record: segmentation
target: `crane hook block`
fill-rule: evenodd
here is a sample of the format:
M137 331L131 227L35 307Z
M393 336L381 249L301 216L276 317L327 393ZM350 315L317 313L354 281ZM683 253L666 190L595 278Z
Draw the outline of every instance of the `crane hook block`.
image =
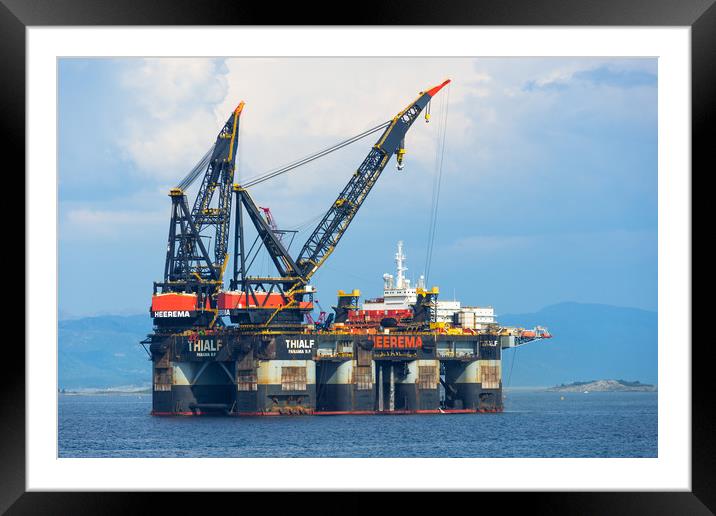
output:
M396 167L398 171L403 170L404 166L403 161L405 153L406 155L405 144L405 139L404 136L401 140L399 145L396 151L396 163L397 161Z
M404 166L403 160L406 153L406 152L405 148L401 146L396 152L396 160L397 162L396 167L398 171L403 170Z

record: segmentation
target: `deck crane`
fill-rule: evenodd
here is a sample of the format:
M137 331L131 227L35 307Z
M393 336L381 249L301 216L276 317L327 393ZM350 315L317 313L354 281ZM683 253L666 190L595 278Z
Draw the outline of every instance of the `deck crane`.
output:
M280 229L279 228L269 207L258 207L263 212L265 220L273 232L278 238L278 239L288 251L298 230ZM285 237L291 235L287 238Z
M217 320L216 293L223 287L223 275L228 259L228 248L235 165L238 145L239 121L245 103L242 101L232 112L217 136L215 142L204 156L179 184L169 192L172 202L170 225L163 281L155 283L150 311L156 325L162 327L213 326ZM191 211L185 191L203 174ZM210 242L213 237L213 251L210 255Z
M320 310L318 318L314 320L312 315L309 313L306 314L306 321L309 325L313 325L317 329L321 329L325 327L328 319L328 315L321 305L317 298L315 302Z
M278 227L269 208L267 207L259 207L264 214L266 221L271 228L275 232L273 233L278 233L279 231ZM279 240L282 240L280 233L279 236Z
M218 305L222 314L230 316L232 322L251 327L262 326L296 327L301 325L306 314L313 309L313 288L308 282L334 250L389 161L395 155L398 169L402 168L405 151L405 135L431 99L451 81L447 80L441 84L420 93L418 97L391 120L374 128L373 132L384 128L382 134L313 231L295 259L289 255L277 233L260 213L247 189L258 181L248 181L243 185L233 185L236 196L234 272L230 290L220 293ZM243 222L244 209L257 231L257 239L266 250L278 272L278 276L270 277L249 276ZM302 160L299 165L326 154L329 149ZM267 174L269 179L278 173Z

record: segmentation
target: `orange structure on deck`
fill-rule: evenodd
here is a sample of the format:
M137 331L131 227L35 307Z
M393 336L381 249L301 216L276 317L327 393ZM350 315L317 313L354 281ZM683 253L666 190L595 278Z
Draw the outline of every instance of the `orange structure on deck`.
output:
M170 311L174 311L178 310L185 311L193 311L197 310L198 297L197 294L169 292L152 295L151 312Z
M235 291L225 291L219 293L217 297L217 305L220 310L226 310L248 308L277 308L288 304L288 300L280 293L270 293L260 292L250 293ZM313 302L300 302L295 306L300 309L313 310Z

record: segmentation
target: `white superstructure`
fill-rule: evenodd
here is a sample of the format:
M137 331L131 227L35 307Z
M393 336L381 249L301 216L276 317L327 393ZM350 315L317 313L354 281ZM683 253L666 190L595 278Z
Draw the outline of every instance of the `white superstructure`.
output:
M463 307L455 312L453 323L459 326L476 329L481 329L489 324L493 324L497 321L495 319L494 308L490 307Z
M399 241L397 251L395 255L397 273L396 277L386 272L383 276L384 284L383 298L371 300L366 300L363 305L363 310L408 310L417 300L417 288L424 288L424 280L422 275L418 281L416 287L410 287L411 280L405 277L405 273L408 269L405 265L406 256L403 252L403 241Z
M454 318L454 314L460 310L461 306L460 301L450 301L438 300L436 308L436 322L446 322L453 323Z
M411 282L405 274L408 269L405 264L406 256L403 251L403 241L398 241L397 251L395 255L396 269L396 276L388 273L383 274L384 289L382 298L367 300L363 303L362 310L410 310L417 301L417 290L425 288L424 276L420 276L415 287L411 287ZM495 323L495 316L493 307L462 307L460 301L438 300L436 307L436 321L480 330L485 325Z

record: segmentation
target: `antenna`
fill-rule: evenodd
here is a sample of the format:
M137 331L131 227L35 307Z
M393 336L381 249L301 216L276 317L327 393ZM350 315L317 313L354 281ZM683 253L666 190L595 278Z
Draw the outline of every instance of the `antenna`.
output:
M403 253L403 240L398 241L398 249L395 258L397 266L397 275L396 288L401 289L406 288L405 281L404 272L408 270L404 265L406 257Z

